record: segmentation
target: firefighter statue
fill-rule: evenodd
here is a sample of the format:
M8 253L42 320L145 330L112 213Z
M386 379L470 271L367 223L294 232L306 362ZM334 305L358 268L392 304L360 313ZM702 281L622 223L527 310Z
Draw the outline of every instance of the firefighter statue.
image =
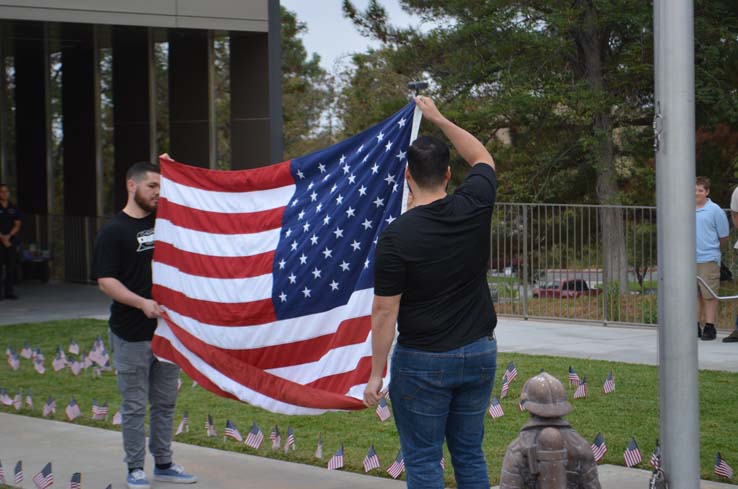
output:
M567 400L566 391L559 380L544 371L526 381L521 396L521 404L531 415L529 422L521 428L519 436L508 445L502 466L500 489L601 489L597 468L590 444L579 435L563 417L572 411L572 406Z

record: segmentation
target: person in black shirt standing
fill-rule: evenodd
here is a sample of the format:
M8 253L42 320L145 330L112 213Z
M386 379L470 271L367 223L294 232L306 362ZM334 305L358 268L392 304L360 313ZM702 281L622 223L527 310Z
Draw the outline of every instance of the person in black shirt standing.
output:
M146 162L133 164L126 174L128 201L124 208L101 228L96 239L92 264L93 275L102 291L113 299L109 323L110 339L122 402L121 407L123 443L128 467L127 484L130 489L149 489L150 484L143 469L145 456L145 431L144 422L147 404L150 404L150 437L149 448L155 460L154 480L192 484L198 480L172 461L171 445L179 369L176 365L159 361L153 356L151 344L158 317L162 316L159 306L151 297L155 214L159 196L160 177L158 168Z
M0 295L0 300L4 299L18 299L18 297L14 292L14 288L16 276L17 255L16 251L19 241L19 235L21 228L21 214L17 207L9 200L10 192L8 185L4 184L0 184L0 277L4 269L5 273L3 284L4 289Z
M497 349L493 331L497 322L486 279L490 245L490 226L497 185L494 161L482 142L444 117L428 97L417 97L416 102L425 119L439 127L460 154L472 167L463 183L449 196L446 191L450 177L449 148L435 137L420 137L409 147L406 180L413 197L414 207L390 224L379 237L375 257L375 294L372 312L372 372L364 393L366 406L375 406L382 396L382 380L397 326L399 334L390 365L389 391L407 473L407 487L428 489L445 487L441 465L444 438L451 454L458 488L490 488L488 472L481 445L484 434L484 417L494 383Z

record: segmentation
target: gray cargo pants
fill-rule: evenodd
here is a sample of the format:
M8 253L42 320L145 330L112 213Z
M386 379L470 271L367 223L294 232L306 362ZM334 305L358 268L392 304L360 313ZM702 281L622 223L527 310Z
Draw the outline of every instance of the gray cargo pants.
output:
M110 342L113 353L114 363L117 373L118 385L122 400L121 407L123 444L128 468L144 468L146 436L144 421L146 413L147 399L150 406L150 432L149 449L154 458L156 464L166 464L172 461L171 445L179 374L179 366L159 361L153 356L150 341L128 342L110 332Z

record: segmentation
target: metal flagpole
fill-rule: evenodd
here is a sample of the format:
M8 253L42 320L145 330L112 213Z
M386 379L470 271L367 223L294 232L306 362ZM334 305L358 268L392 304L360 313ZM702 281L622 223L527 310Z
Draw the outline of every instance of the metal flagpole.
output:
M699 485L699 403L696 322L695 207L694 193L695 181L694 51L693 0L654 0L655 95L655 116L654 121L657 179L659 342L661 430L663 466L668 486L672 489L697 489Z

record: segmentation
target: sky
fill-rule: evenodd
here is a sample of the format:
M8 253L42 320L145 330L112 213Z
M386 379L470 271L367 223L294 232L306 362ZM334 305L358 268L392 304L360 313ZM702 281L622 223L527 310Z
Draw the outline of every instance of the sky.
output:
M365 52L368 46L379 47L379 43L361 36L348 18L343 17L341 5L343 0L281 0L281 4L289 10L296 13L298 20L307 24L308 32L302 36L303 43L310 56L315 52L321 56L321 64L327 71L332 72L339 62L347 55L357 52ZM416 25L420 23L419 18L410 16L400 8L398 0L378 0L386 8L391 24L401 26ZM353 0L355 6L362 10L368 6L369 0Z

